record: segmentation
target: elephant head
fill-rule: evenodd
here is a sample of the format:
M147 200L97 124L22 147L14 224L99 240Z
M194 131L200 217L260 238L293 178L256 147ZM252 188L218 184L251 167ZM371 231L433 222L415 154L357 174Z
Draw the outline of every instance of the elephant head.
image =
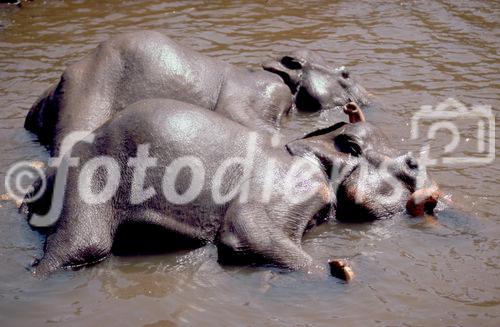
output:
M306 50L302 50L281 56L277 59L263 65L263 69L276 74L280 76L291 91L294 96L295 107L300 111L317 111L330 109L343 106L352 101L363 107L369 105L368 96L368 92L353 79L348 69L343 66L336 68L330 67L319 54Z
M318 130L308 134L303 138L287 144L287 149L292 155L312 158L320 163L328 175L334 190L333 204L336 219L343 221L355 222L368 221L389 217L405 209L411 214L416 216L432 212L437 203L440 193L436 184L428 175L426 169L409 153L401 155L390 145L387 139L380 129L365 121L360 108L353 103L344 106L344 110L349 116L350 123L341 122L330 127Z

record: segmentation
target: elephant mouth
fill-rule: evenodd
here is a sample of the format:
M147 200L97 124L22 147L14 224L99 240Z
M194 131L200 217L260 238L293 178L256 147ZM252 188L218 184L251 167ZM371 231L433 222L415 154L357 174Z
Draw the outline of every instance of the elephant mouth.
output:
M361 166L358 164L346 169L343 175L345 178L337 183L336 192L336 218L338 221L351 223L368 222L387 219L392 217L398 213L404 211L405 200L410 194L406 191L396 198L388 201L383 199L389 195L384 194L377 188L373 193L371 189L376 186L367 184L367 181L360 179L363 174Z
M375 201L365 200L366 202L359 203L355 198L355 192L348 188L344 190L342 184L337 191L337 194L336 220L343 222L355 223L362 222L368 222L387 219L392 217L399 212L404 212L404 206L395 206L397 205L387 206L377 205Z

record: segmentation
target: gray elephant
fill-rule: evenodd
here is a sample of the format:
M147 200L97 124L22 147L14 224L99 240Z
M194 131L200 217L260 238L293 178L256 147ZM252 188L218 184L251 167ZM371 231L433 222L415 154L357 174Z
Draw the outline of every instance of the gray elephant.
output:
M76 267L100 261L110 254L117 229L128 224L154 225L197 244L212 242L218 245L220 262L242 262L267 263L294 270L308 270L318 265L301 247L301 238L307 230L332 218L344 221L363 221L384 218L404 210L409 200L413 207L432 212L437 200L437 189L426 173L410 155L397 155L380 130L363 120L359 107L352 102L344 108L352 123L338 123L328 128L316 131L283 147L279 145L279 135L251 129L218 114L193 105L166 99L149 99L133 104L68 150L58 167L48 171L48 186L44 196L33 202L27 196L26 207L31 222L60 207L57 222L49 229L43 258L36 264L36 273L43 274L65 267ZM425 198L412 196L417 192L429 194ZM42 186L39 181L32 195Z
M366 91L353 80L346 69L329 67L319 55L305 50L283 56L263 66L264 70L251 71L213 59L182 46L161 33L152 31L140 31L116 36L100 44L95 51L66 69L57 84L48 89L31 108L25 121L25 128L37 135L41 143L47 145L52 155L57 155L61 141L69 132L78 130L93 131L129 104L147 98L165 98L177 100L215 111L249 128L270 131L275 130L281 119L295 107L300 110L317 111L344 105L351 100L361 105L368 104Z

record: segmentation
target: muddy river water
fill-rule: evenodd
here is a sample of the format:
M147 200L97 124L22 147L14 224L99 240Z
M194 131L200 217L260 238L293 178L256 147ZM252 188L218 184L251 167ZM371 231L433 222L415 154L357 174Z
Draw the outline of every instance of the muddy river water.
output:
M34 258L41 255L43 237L30 229L12 202L0 202L0 319L2 326L67 325L130 326L500 326L500 169L498 160L481 164L447 164L440 162L428 168L456 207L440 209L437 220L411 219L405 215L369 224L344 224L333 222L308 233L304 240L304 249L320 260L336 257L349 258L357 275L354 281L347 285L333 278L318 281L298 273L285 273L267 268L221 266L217 262L216 248L208 246L192 251L143 255L114 256L99 265L78 271L61 272L47 279L34 279L27 268ZM41 1L23 2L23 7L0 5L0 191L5 192L3 183L8 167L20 160L47 160L47 153L23 127L24 118L32 103L50 84L54 83L68 64L80 58L109 36L137 29L158 29L182 43L204 53L238 65L258 68L260 63L284 51L307 48L318 51L334 65L346 65L378 102L380 109L368 114L369 119L382 127L396 147L417 152L426 140L410 140L411 119L423 104L435 106L448 98L454 98L469 107L476 104L491 105L493 121L500 107L499 86L500 4L493 1L396 1L384 4L367 1L309 1L302 3L273 0L249 2L231 1ZM288 126L298 130L331 123L336 117L300 117ZM462 154L484 158L489 148L478 154L469 146L477 143L478 134L471 131L478 122L470 120L471 124L460 142L469 147ZM438 157L444 154L442 147L450 142L450 133L437 133L439 141L431 147ZM432 122L423 123L423 128L430 128ZM495 151L500 143L497 132Z

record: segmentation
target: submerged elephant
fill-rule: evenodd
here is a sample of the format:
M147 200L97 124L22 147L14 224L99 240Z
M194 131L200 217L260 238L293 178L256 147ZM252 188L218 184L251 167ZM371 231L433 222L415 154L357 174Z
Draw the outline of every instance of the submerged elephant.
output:
M284 56L263 66L264 70L252 71L234 66L203 55L180 45L161 33L150 31L140 31L116 36L100 44L94 52L68 67L62 75L58 83L47 90L30 109L25 122L25 128L36 134L42 144L47 145L52 155L57 155L62 139L70 132L79 130L93 131L128 105L140 100L151 98L168 98L193 104L203 108L215 111L247 127L254 129L272 131L279 125L280 119L294 107L300 110L317 111L344 105L351 100L363 105L368 103L366 91L353 80L346 69L329 67L318 54L303 50Z
M101 261L110 254L116 232L120 226L130 223L154 225L201 244L214 241L218 248L220 261L247 261L272 264L291 269L309 269L317 264L301 247L301 240L305 231L332 218L344 221L363 221L384 218L404 209L412 194L436 187L411 155L398 156L379 129L364 121L359 108L351 103L345 107L352 123L338 123L328 128L316 131L283 147L279 146L278 136L261 131L257 132L218 114L189 104L163 99L150 99L133 104L67 151L59 168L48 171L48 187L45 195L33 202L26 201L31 223L59 206L58 222L49 229L43 258L36 264L36 273L43 274L65 267L75 267ZM432 212L436 198L429 196L412 205ZM67 174L59 175L66 167Z

